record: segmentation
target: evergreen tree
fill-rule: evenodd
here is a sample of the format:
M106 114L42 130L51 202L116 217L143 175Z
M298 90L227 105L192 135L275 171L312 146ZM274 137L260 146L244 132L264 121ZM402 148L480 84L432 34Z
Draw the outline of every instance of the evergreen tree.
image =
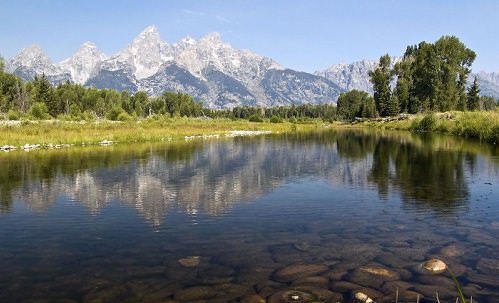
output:
M389 105L391 97L391 92L390 83L393 79L393 73L391 67L391 57L387 54L380 58L378 67L373 71L369 71L370 80L373 85L375 102L378 113L382 116L386 116L390 114L388 111L393 107Z
M363 103L361 116L364 118L375 118L377 115L376 109L375 102L373 97L369 96L365 101L364 103Z
M34 80L34 86L35 90L34 101L36 103L42 103L46 105L49 114L53 117L57 116L57 114L62 112L62 107L59 103L57 99L54 95L54 91L52 86L45 74L42 74L40 77L36 76Z
M337 103L337 114L342 118L348 120L353 120L357 117L363 116L363 110L365 106L370 100L373 97L369 97L368 93L363 91L354 90L340 94ZM372 114L370 109L366 109L366 114Z
M477 81L477 77L475 76L472 86L469 88L467 96L467 109L471 111L476 110L480 110L480 99L479 92L480 92Z

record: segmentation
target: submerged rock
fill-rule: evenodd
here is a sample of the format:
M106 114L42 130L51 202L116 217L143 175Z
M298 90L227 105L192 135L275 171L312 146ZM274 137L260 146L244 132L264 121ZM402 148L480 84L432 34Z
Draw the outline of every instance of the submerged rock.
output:
M447 265L442 261L438 259L431 259L427 261L426 261L421 264L421 269L422 269L424 273L435 274L443 273L443 272L447 270Z
M270 296L267 302L270 303L303 303L308 302L310 303L343 302L343 297L339 294L333 292L327 289L308 287L303 288L301 287L296 289L288 290L282 290L277 292Z
M352 290L359 289L363 287L359 285L351 282L343 281L337 281L332 283L331 282L330 288L331 290L342 293L351 291Z
M357 303L373 303L374 301L367 295L362 292L356 292L353 297L353 301Z
M455 244L451 244L453 245L449 245L441 249L440 252L441 254L447 257L457 257L465 255L465 248L462 247Z
M328 266L320 264L300 264L298 265L291 265L280 269L276 271L273 275L273 279L276 281L285 283L290 282L299 278L314 276L320 275L322 273L326 272L329 268Z
M266 303L266 300L260 296L256 294L251 294L253 295L248 295L244 297L239 301L242 303Z
M417 292L404 289L399 289L397 293L397 290L396 290L388 296L384 297L383 302L387 302L410 303L421 302L425 297L421 294Z
M346 280L366 287L370 287L378 289L386 282L389 281L400 280L400 274L393 270L384 267L379 265L367 265L359 268L355 270L351 273L346 276Z
M294 286L309 286L325 288L327 289L329 284L329 280L327 278L320 276L312 276L310 277L299 278L299 279L293 281L291 285Z
M477 263L476 268L478 271L484 273L494 275L499 275L499 260L486 258L481 258Z
M302 303L311 302L315 299L313 295L306 292L301 291L297 290L286 290L282 291L279 291L271 296L268 301L268 303Z
M186 267L197 267L200 263L200 257L198 256L189 256L189 257L178 259L178 262L182 265Z
M396 272L380 266L365 266L360 268L361 273L362 272L367 273L384 278L391 279L391 280L396 279L397 279L401 276Z
M298 242L293 244L293 247L299 251L304 252L309 251L310 249L310 244L307 242Z
M182 302L186 301L190 301L203 300L210 299L216 297L217 293L218 292L214 289L210 287L202 286L194 286L196 287L191 287L183 289L176 291L174 295L174 299Z

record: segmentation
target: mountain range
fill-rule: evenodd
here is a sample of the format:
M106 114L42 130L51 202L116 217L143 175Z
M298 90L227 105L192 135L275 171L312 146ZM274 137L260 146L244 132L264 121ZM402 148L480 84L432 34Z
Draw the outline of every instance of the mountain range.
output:
M270 58L259 55L247 50L236 49L222 40L218 33L210 33L198 40L187 37L176 43L170 44L161 39L158 29L154 26L149 26L143 31L128 45L113 56L109 56L100 51L94 43L86 42L69 58L59 63L52 62L39 46L34 45L22 50L19 54L7 62L7 70L26 80L32 80L37 75L44 73L54 85L67 81L87 86L125 90L133 93L140 90L145 91L150 95L159 95L166 91L177 91L187 93L204 102L205 106L213 108L229 108L240 105L261 106L274 106L309 103L314 104L334 103L341 92L357 89L372 93L372 86L369 81L368 72L376 67L376 61L365 60L348 64L338 64L312 74L287 68ZM483 94L499 97L499 74L481 72L477 75Z

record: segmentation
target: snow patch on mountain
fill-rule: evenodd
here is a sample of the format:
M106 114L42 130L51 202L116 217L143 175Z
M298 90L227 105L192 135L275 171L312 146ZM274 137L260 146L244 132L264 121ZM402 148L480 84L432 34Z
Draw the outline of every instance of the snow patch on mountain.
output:
M69 58L59 63L59 67L64 70L69 72L73 81L76 83L83 84L89 79L96 66L101 62L109 58L103 52L99 51L97 47L94 43L90 42L86 42L82 44L75 54Z

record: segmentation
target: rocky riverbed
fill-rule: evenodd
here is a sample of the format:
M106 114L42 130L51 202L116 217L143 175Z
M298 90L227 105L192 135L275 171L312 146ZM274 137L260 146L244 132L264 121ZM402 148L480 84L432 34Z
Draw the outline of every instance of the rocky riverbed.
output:
M479 302L499 302L499 242L496 235L476 230L458 232L463 237L473 239L473 244L459 244L444 234L423 234L416 230L403 236L399 232L405 229L403 224L396 225L382 238L373 241L372 235L380 230L349 227L349 231L361 236L347 241L339 234L311 223L306 228L314 232L306 236L283 235L279 242L264 240L250 244L243 239L221 238L225 243L226 249L212 253L209 243L203 243L197 256L189 256L180 254L187 249L181 244L165 244L157 254L150 254L143 260L120 255L110 256L98 256L89 251L82 251L78 257L78 271L46 280L35 288L34 296L45 297L51 302L233 302L256 303L261 302L276 303L299 302L358 302L357 296L377 302L434 302L437 296L444 302L454 302L457 296L455 285L448 271L442 269L437 261L424 262L432 258L443 259L461 281L465 295ZM37 265L31 269L35 271L76 258L61 252L52 251L52 262ZM65 290L71 288L82 300L70 300ZM128 248L127 254L133 255L146 247ZM17 276L15 266L2 269L12 272L12 277ZM21 285L13 284L6 291L14 291ZM1 255L2 259L16 258L12 255Z

